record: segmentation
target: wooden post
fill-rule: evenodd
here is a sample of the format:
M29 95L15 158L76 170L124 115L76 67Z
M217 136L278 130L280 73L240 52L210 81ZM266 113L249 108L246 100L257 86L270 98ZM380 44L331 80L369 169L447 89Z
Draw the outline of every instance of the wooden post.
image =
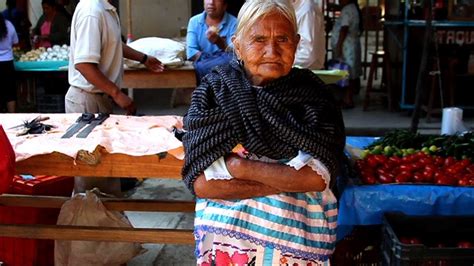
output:
M127 43L131 42L133 40L132 27L132 7L131 0L127 0Z

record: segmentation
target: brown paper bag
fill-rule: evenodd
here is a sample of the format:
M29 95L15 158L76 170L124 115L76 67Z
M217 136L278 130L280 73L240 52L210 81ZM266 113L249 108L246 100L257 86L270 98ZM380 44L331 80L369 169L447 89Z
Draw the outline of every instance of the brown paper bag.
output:
M71 241L57 240L55 243L55 266L104 265L117 265L124 264L142 251L141 245L136 243L124 242L108 242L86 241ZM95 189L84 194L76 194L69 200L63 204L59 215L57 225L64 225L91 226L118 227L124 227L131 228L132 226L126 216L119 212L115 211L108 211L101 202L97 194L98 190Z

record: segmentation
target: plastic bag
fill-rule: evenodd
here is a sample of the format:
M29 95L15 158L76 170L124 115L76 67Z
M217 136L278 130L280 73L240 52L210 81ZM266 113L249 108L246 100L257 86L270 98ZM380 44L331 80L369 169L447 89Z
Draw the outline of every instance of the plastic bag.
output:
M140 244L127 242L109 242L87 241L71 241L57 240L55 243L55 266L66 266L87 265L92 266L97 265L117 265L124 264L135 256L141 253L143 250ZM100 193L96 188L83 194L76 194L69 200L63 204L58 219L57 225L96 226L133 228L126 216L116 211L108 211L101 202L96 193Z
M7 136L3 129L3 128L0 124L0 194L8 191L11 184L14 176L15 166L15 154Z
M143 53L156 57L159 60L167 67L174 67L183 65L185 61L185 44L171 39L155 37L146 37L133 41L127 45L132 48ZM136 61L126 59L124 62L127 67L134 68L139 68L144 66Z
M341 60L336 59L332 59L327 62L327 68L330 70L340 70L349 72L350 68L350 66ZM340 80L335 83L340 87L347 87L349 84L349 80L346 76L346 78Z

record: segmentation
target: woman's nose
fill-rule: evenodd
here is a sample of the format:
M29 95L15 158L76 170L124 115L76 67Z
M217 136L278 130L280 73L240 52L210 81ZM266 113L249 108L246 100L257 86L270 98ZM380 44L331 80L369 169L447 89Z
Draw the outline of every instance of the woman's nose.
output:
M279 54L279 49L278 44L277 42L272 40L268 42L265 48L265 54L268 56L278 56Z

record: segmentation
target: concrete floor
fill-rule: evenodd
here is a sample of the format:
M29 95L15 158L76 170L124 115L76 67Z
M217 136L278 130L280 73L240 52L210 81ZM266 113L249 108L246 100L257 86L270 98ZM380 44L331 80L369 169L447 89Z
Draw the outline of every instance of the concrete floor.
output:
M390 130L402 128L410 128L412 118L410 112L388 112L382 101L374 101L369 111L364 112L361 107L362 103L361 99L364 94L364 88L360 94L355 96L356 108L348 110L343 110L343 114L347 135L368 135L381 134ZM154 245L148 244L143 246L149 250L126 264L130 266L153 265L194 265L193 246L187 245ZM138 112L147 115L185 115L188 105L171 106L171 100L175 92L171 90L134 90L134 98L138 107ZM179 180L148 179L127 194L132 198L185 200L192 200L192 196ZM193 214L187 213L162 213L126 212L134 227L179 228L186 228L191 229L193 225ZM432 118L431 122L427 122L425 118L420 119L419 132L429 134L440 134L441 119L439 115ZM465 124L469 129L474 129L474 116L467 114L464 119ZM178 97L175 102L183 102L182 98Z

